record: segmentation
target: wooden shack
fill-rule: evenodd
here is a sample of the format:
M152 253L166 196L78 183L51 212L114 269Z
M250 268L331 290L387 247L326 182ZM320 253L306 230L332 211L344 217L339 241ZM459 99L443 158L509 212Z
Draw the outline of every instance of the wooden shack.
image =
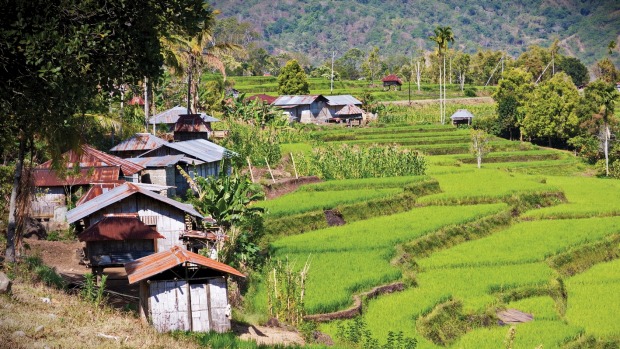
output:
M124 265L130 285L139 282L139 313L142 320L151 324L160 332L179 330L185 331L206 332L210 331L223 332L229 331L231 327L230 319L231 315L227 292L227 275L245 277L242 273L227 265L206 257L174 246L170 250L159 252Z
M400 90L402 85L402 81L397 75L393 74L388 75L382 79L384 90L390 90L393 86L395 90Z
M309 123L322 124L326 123L329 118L331 118L331 114L328 108L328 99L321 95L284 95L277 98L272 104L273 105L282 109L283 113L286 114L291 122Z
M79 241L85 243L84 254L84 263L93 270L93 274L101 274L104 268L111 267L121 267L126 263L147 256L156 252L157 244L155 240L165 238L152 227L145 224L139 219L137 215L128 215L126 216L109 216L105 217L82 232L77 236Z
M124 216L133 215L141 220L145 224L155 229L157 233L163 235L164 239L157 239L155 251L163 251L176 246L184 247L182 237L185 232L196 230L199 221L206 219L190 205L173 200L148 189L152 186L135 183L125 183L119 186L107 191L67 212L67 220L69 224L74 224L78 233L92 226L106 217L113 216Z

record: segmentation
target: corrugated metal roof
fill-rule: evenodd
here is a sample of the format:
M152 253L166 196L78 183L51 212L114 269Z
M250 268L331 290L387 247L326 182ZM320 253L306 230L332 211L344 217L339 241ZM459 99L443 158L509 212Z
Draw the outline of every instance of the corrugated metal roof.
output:
M94 183L84 195L76 202L76 207L108 191L112 189L125 183L127 181L121 180L108 183ZM167 186L154 184L140 183L132 183L144 189L149 190L156 192L160 192L167 189L172 188L172 186Z
M79 166L85 168L97 166L120 166L122 171L125 176L130 176L144 169L143 167L116 156L111 155L84 144L80 147L82 151L79 153L73 150L68 151L62 155L63 158L68 165L75 164L79 164ZM37 168L51 168L51 160L38 166Z
M206 123L200 116L200 114L184 114L180 115L174 126L174 132L202 132L206 133L210 132L210 130Z
M322 100L326 102L328 101L324 96L320 95L285 95L277 98L272 104L277 106L294 105L308 105L313 103L316 99Z
M360 108L354 105L346 105L337 112L334 114L339 115L354 115L363 114L363 110Z
M140 219L132 217L105 217L77 235L79 241L95 241L118 240L140 240L165 238L154 229L143 223Z
M128 278L130 284L143 280L166 271L184 263L188 263L220 271L228 274L245 277L242 273L230 266L201 255L185 250L175 245L169 250L153 254L125 264L125 268Z
M167 141L148 133L136 133L135 135L128 139L122 142L110 149L110 151L120 152L127 151L139 151L144 150L144 151L153 149L159 146Z
M59 178L54 170L47 168L37 168L33 169L34 184L38 187L52 187L72 185L85 185L97 182L108 182L117 181L120 176L120 166L102 166L100 167L94 167L80 168L79 175L74 175L72 170L68 170L67 176L63 179Z
M158 168L175 165L180 162L184 162L191 161L191 159L187 159L182 153L178 155L169 155L157 157L147 157L131 158L127 158L127 160L141 165L146 168ZM182 161L185 157L186 161Z
M192 140L168 143L161 145L164 147L168 147L176 150L184 154L186 154L197 159L208 163L222 160L224 158L228 158L237 154L225 148L209 141L202 139L195 139ZM147 153L143 155L149 155Z
M271 96L264 94L256 94L258 95L254 95L247 98L248 101L253 101L251 100L259 99L269 104L272 104L277 98L278 97Z
M458 119L462 120L463 119L470 119L474 117L474 116L472 113L465 109L460 109L456 111L451 117L452 120Z
M138 184L134 183L124 183L124 184L101 194L98 196L67 212L66 216L68 223L73 223L98 211L110 205L120 201L136 193L139 193L167 204L196 217L203 218L201 214L194 209L192 205L182 203L151 191L142 187Z
M362 102L350 95L338 95L336 96L324 96L326 97L328 101L328 105L332 106L345 105L356 105L361 106Z
M176 107L169 109L158 114L149 119L149 124L171 124L171 125L176 123L180 115L184 114L188 114L187 107L177 106ZM216 122L220 121L220 120L204 113L200 113L201 118L206 122Z

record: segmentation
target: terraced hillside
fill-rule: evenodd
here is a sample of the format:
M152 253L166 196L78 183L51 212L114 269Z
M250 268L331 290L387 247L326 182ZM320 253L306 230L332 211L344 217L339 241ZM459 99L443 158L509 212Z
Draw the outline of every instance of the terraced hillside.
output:
M308 258L311 264L307 282L305 309L310 314L328 313L345 310L354 305L353 296L385 284L399 282L404 286L401 291L377 296L363 302L361 314L355 319L340 319L320 323L320 330L330 335L338 346L351 347L342 330L359 328L360 324L382 343L395 333L418 339L418 348L502 348L511 326L498 324L502 310L513 309L533 316L533 321L514 325L513 348L535 348L590 347L620 344L620 297L620 269L618 265L620 234L620 182L584 176L587 170L572 154L499 139L492 140L493 149L478 170L469 153L468 131L446 126L409 126L388 128L332 129L319 132L316 136L328 144L345 143L364 147L369 144L397 144L426 154L427 164L426 176L329 181L301 187L298 191L261 204L268 209L269 243L275 258L294 260L300 267ZM259 287L253 298L256 309L266 309L265 290ZM325 211L338 213L343 225L329 226ZM286 149L313 149L302 145L285 145Z

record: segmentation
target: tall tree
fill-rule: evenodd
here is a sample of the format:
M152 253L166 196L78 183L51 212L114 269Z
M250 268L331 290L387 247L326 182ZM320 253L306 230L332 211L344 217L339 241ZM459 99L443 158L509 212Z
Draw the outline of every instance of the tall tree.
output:
M379 47L374 47L369 53L367 59L364 63L362 67L365 73L367 79L369 79L372 83L377 76L381 68L381 61L379 55Z
M0 107L10 116L0 119L0 128L14 122L19 130L16 138L19 143L9 214L5 261L15 262L15 244L16 228L15 203L21 182L23 161L35 139L45 141L57 167L61 154L69 143L75 146L85 125L75 116L86 112L97 95L117 90L122 83L137 83L144 77L154 78L160 74L163 61L159 39L174 32L193 35L200 30L204 18L211 16L211 10L200 0L146 0L138 1L108 0L105 7L95 1L32 0L2 0L0 19L0 67L3 82L0 86Z
M560 71L563 71L570 76L576 86L585 85L589 80L589 73L587 68L579 59L572 57L567 57L561 56L558 60L558 67Z
M440 119L442 124L444 124L446 118L445 114L446 86L445 88L446 80L446 53L450 42L454 42L454 36L451 27L447 26L439 26L434 29L434 35L428 38L433 41L437 44L437 53L440 58L440 61L443 61L443 71L440 66L440 76L439 78L440 82L439 86L440 90ZM443 84L443 90L441 89Z
M524 106L524 111L525 115L521 123L523 135L532 138L547 138L550 147L553 139L566 140L575 135L579 121L577 115L576 109L579 102L579 95L575 86L569 76L562 72L560 72L550 79L537 86L531 94Z
M520 68L514 68L505 72L499 82L497 89L493 95L496 105L496 109L498 116L498 129L503 133L508 133L508 137L512 140L513 136L513 132L515 129L519 130L520 138L522 140L520 127L524 114L522 108L534 88L531 74Z
M278 93L284 95L309 94L309 87L306 76L304 71L296 60L289 60L282 69L278 77Z
M620 79L620 72L615 66L613 62L608 58L604 58L596 63L594 70L594 74L597 79L600 79L608 83L617 83Z

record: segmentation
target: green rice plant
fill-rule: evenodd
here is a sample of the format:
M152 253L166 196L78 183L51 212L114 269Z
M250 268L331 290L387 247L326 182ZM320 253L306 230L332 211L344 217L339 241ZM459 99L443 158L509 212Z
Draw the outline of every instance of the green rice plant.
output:
M478 240L471 241L455 246L450 249L437 252L430 258L418 261L419 266L426 270L437 268L477 265L496 265L518 263L525 263L542 261L549 256L555 255L572 247L582 245L590 241L597 241L612 233L620 230L620 217L597 218L562 220L548 221L550 220L522 222L514 225L504 230Z
M331 209L340 204L346 204L394 195L403 191L402 187L400 188L372 189L358 190L320 191L299 191L285 195L275 200L264 201L256 203L255 206L261 207L266 210L268 218L274 218L307 212L307 211Z
M596 241L592 243L575 247L567 251L548 258L549 265L561 274L565 276L571 276L583 272L598 263L615 259L620 258L620 234L616 233L607 237L601 241Z
M543 320L552 321L559 321L561 319L556 309L554 300L548 296L537 296L523 299L506 304L506 309L516 309L523 312L532 314L535 321Z
M513 348L518 349L533 349L542 345L543 348L561 348L566 342L571 340L580 335L583 331L580 327L565 323L561 321L536 320L531 322L515 325L516 330L513 344ZM506 335L510 328L509 326L495 326L491 327L475 329L461 337L451 348L478 349L491 349L504 348Z
M467 170L457 171L453 173L435 174L433 177L438 180L443 192L438 194L429 195L419 199L418 202L425 204L456 203L474 198L488 198L490 201L519 193L525 191L557 191L557 187L552 186L548 183L541 183L540 179L534 177L511 173L501 172L484 168L480 169L471 168Z
M397 331L402 330L405 335L412 336L416 335L416 319L423 315L430 313L435 306L451 298L463 301L464 312L484 312L487 306L495 302L495 295L487 293L490 287L511 288L517 285L546 285L553 275L553 271L543 263L530 263L514 265L467 267L442 269L438 269L431 272L420 272L417 276L418 286L401 292L382 296L369 301L363 313L369 328L378 338L385 338L388 330Z
M617 323L618 315L618 308L620 304L618 297L620 293L620 260L616 259L612 261L595 265L587 271L567 279L566 284L567 291L569 295L566 313L566 319L569 323L583 327L588 334L600 337L620 338L620 328Z
M404 176L400 177L367 178L358 179L334 180L304 185L297 189L297 192L306 191L310 192L319 191L328 191L351 190L355 189L359 190L391 188L402 188L406 186L415 185L421 182L430 180L430 177L426 176Z
M523 214L525 218L541 218L545 219L572 218L612 215L620 215L620 196L617 194L620 189L620 181L605 179L577 177L570 177L548 176L545 181L549 185L560 187L565 194L568 202L562 205L544 208Z

